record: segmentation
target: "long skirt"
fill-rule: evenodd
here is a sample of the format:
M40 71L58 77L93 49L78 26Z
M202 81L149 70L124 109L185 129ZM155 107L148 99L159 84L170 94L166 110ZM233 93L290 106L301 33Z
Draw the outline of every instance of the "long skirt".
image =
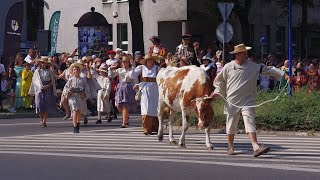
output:
M116 107L126 106L129 110L129 112L135 112L136 110L137 104L135 98L135 92L133 89L133 83L119 83L117 89L115 96L115 103Z
M55 97L53 93L53 89L51 86L49 89L43 90L39 93L35 95L35 99L36 113L49 112L54 112L57 110L55 101ZM51 82L43 82L43 85L46 85L50 83Z
M152 134L152 132L158 132L159 123L158 118L159 117L144 115L142 115L142 125L144 133L144 134L148 135L146 134Z

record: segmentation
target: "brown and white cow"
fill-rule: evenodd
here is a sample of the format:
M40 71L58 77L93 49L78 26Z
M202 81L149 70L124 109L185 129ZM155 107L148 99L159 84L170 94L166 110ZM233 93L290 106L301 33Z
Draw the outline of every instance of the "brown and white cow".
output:
M213 91L213 87L212 82L203 70L195 66L187 66L179 68L173 67L162 68L157 75L157 83L159 87L158 117L159 121L158 140L163 141L163 119L167 114L166 109L169 109L169 136L170 144L176 144L173 135L172 129L174 118L179 111L182 115L182 124L183 130L178 145L183 148L185 148L185 134L188 128L188 115L193 112L198 116L198 126L205 130L206 136L206 147L209 149L214 149L210 141L210 124L214 114L211 105L212 99L210 96Z

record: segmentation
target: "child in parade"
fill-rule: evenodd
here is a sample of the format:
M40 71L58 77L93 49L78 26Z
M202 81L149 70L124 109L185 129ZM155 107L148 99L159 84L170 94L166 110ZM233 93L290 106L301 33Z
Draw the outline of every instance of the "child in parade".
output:
M101 117L103 112L106 112L108 117L109 117L108 122L111 122L110 115L111 105L109 100L111 89L111 83L108 76L107 75L107 68L104 66L100 66L98 70L99 74L97 77L97 81L99 85L103 88L98 91L97 99L97 103L98 119L96 122L96 124L101 124L102 122Z
M89 89L85 79L81 77L80 76L80 72L82 71L83 67L80 63L73 63L69 69L73 76L73 77L68 80L64 88L64 89L63 93L67 93L63 95L67 97L68 100L70 109L72 113L73 121L74 133L79 133L80 121L80 120L86 109L86 101L88 97L89 91Z
M32 70L31 72L30 64L29 64L25 62L23 65L24 65L24 68L22 72L22 79L21 94L22 98L23 96L24 107L27 109L31 108L33 98L28 93L31 85L33 74Z
M123 120L121 128L126 128L129 124L128 120L129 118L129 112L134 112L136 109L135 92L133 88L134 84L138 84L138 80L137 77L133 79L129 77L129 73L133 70L130 63L130 57L126 56L125 55L122 59L122 67L117 69L118 64L114 64L110 67L110 71L109 76L112 78L119 77L119 83L117 86L117 90L115 96L115 104L118 109L122 114Z

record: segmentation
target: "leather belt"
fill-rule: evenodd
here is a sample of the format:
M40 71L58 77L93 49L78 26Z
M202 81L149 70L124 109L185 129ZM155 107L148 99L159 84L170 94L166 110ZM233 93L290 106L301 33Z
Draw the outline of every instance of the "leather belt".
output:
M156 78L144 77L142 77L141 80L141 82L156 82Z

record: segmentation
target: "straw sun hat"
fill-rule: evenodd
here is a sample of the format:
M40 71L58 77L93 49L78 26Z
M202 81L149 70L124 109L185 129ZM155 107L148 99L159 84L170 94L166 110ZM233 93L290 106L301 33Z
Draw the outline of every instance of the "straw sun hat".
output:
M74 63L70 66L69 71L72 73L74 67L78 67L80 70L81 72L83 68L83 65L79 63Z
M234 47L234 51L230 52L230 54L237 54L238 53L247 51L251 49L251 47L247 46L243 45L245 44L240 44L235 46Z
M41 60L40 58L39 62L42 62L50 64L52 62L50 62L48 57L46 56L41 56Z

